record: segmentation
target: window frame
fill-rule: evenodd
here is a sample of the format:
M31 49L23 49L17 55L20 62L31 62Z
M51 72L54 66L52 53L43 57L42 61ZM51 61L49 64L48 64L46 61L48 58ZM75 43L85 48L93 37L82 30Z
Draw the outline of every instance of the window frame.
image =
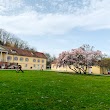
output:
M36 59L33 59L33 62L36 62Z
M29 58L25 58L25 61L28 62L29 60Z
M12 60L12 56L7 56L7 61L11 61Z
M25 60L23 59L25 58L21 57L18 59L21 61ZM21 60L21 59L22 59L23 60Z
M18 61L18 57L16 56L14 56L14 61ZM17 58L17 59L16 60L16 58Z

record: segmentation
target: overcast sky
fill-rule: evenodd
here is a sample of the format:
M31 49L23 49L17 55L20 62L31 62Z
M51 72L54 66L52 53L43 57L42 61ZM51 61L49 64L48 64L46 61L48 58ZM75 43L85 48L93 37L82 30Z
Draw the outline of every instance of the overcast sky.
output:
M0 28L4 29L9 32L15 34L15 35L23 40L28 42L28 43L31 47L35 47L38 51L50 53L52 55L56 55L56 56L63 51L68 50L70 50L74 48L77 48L84 44L90 44L90 45L95 47L96 50L100 50L105 53L109 55L110 55L110 0L0 0Z

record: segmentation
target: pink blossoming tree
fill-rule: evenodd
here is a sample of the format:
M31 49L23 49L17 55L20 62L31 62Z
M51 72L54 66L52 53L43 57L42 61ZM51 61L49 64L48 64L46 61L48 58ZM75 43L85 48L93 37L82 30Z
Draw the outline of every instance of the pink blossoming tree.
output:
M57 67L61 67L61 66L65 67L67 66L72 70L77 73L79 73L83 72L85 75L87 71L87 68L93 66L93 65L97 65L100 60L101 60L103 55L101 51L98 51L100 50L95 51L92 49L94 48L88 45L85 45L81 46L82 47L75 49L70 50L72 51L65 51L58 55L60 56L57 58Z

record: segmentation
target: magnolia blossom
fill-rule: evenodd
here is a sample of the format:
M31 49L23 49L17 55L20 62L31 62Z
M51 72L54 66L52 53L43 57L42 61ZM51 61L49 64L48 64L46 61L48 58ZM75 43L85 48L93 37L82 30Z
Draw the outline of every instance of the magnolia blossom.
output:
M80 71L81 73L81 71L86 72L87 68L88 67L92 66L96 64L97 64L97 63L102 57L103 56L101 51L97 50L98 51L94 51L91 49L87 49L87 50L81 47L80 48L74 49L73 49L70 51L65 51L59 54L59 57L57 59L57 66L59 67L63 66L67 66L71 69L76 72ZM75 68L72 68L73 67Z

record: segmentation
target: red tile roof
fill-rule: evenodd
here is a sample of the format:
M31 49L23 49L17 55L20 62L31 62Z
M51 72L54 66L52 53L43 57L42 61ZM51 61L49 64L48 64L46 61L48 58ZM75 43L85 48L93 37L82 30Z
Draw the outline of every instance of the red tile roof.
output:
M9 54L16 55L24 56L31 57L43 58L47 59L47 58L44 53L40 52L35 52L23 49L21 49L13 47L8 47L4 46L4 47L8 52Z

